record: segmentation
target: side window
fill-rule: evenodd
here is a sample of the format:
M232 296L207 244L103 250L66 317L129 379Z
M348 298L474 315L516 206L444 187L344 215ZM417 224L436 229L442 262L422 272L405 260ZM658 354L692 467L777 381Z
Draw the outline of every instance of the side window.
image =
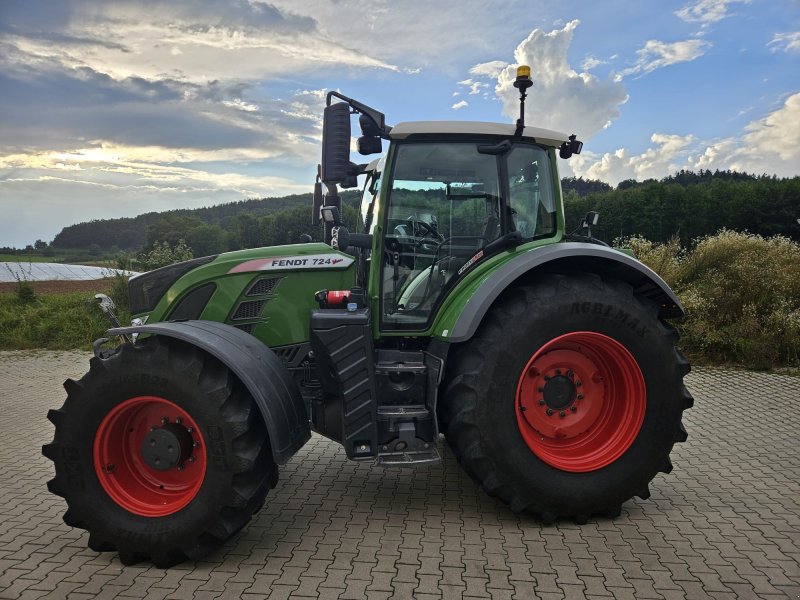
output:
M509 203L515 227L526 238L550 235L556 230L556 210L550 171L550 162L546 151L536 146L516 145L507 157Z

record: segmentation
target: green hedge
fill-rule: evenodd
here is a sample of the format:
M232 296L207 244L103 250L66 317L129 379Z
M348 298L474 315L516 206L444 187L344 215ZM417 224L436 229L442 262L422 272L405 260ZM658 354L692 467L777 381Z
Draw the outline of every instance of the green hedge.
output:
M622 242L632 248L639 259L660 274L674 288L684 305L687 318L676 324L682 336L680 346L697 362L742 364L753 369L767 369L777 366L800 367L800 244L781 236L767 237L723 230L716 235L701 238L690 251L682 248L676 239L664 244L655 244L642 238L631 238Z

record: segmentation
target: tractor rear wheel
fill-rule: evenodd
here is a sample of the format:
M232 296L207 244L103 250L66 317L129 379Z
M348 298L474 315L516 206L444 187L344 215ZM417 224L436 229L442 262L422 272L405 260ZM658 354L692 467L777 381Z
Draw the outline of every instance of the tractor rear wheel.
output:
M677 332L659 319L656 304L635 296L629 284L588 274L575 273L567 275L547 275L539 283L511 288L493 305L473 338L456 349L448 365L448 376L440 406L444 432L461 465L488 493L508 503L514 511L531 511L548 523L563 515L584 523L592 514L619 515L621 504L633 496L649 497L648 484L658 472L671 471L669 455L674 443L687 439L680 416L694 401L682 381L690 366L676 348Z
M249 393L222 363L188 344L152 337L134 346L124 345L107 359L92 358L89 372L78 381L66 380L67 399L62 407L47 414L56 427L54 441L43 447L43 453L55 463L55 478L48 483L50 491L65 498L68 508L63 521L89 531L88 546L97 551L116 551L125 565L148 559L162 569L187 559L199 559L242 528L263 503L266 493L276 484L278 473L262 418Z

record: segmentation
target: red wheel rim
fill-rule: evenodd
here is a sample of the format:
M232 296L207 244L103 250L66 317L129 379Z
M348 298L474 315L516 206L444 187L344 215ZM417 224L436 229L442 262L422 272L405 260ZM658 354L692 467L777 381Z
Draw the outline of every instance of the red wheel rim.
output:
M548 465L564 471L587 472L600 469L614 462L630 447L640 431L646 408L646 390L643 376L637 362L624 346L612 338L595 332L573 332L555 338L539 349L530 359L523 370L517 386L516 414L519 430L529 449Z
M159 517L175 513L185 507L197 494L203 482L206 470L206 455L204 442L196 423L187 412L172 402L156 396L141 396L128 399L112 409L101 422L95 435L93 449L95 471L102 486L115 503L129 512L146 517ZM186 458L169 470L157 470L145 461L142 451L146 436L166 426L176 429L188 443L179 446Z

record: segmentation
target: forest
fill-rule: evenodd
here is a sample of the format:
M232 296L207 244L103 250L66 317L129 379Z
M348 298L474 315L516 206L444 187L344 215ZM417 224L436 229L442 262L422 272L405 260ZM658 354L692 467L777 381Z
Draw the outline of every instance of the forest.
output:
M608 242L636 235L655 242L665 242L677 236L683 246L691 247L695 240L724 229L767 236L782 235L800 242L800 177L783 178L726 171L681 171L660 180L624 181L614 188L604 182L573 177L562 179L568 233L576 228L588 210L600 212L600 221L592 234ZM276 198L254 199L191 210L185 209L143 214L133 218L103 219L66 226L49 245L38 239L35 250L40 252L76 250L87 251L92 255L132 254L153 248L156 242L175 246L180 239L197 256L244 248L295 243L304 232L319 240L321 231L310 223L311 193ZM358 191L347 191L342 193L345 223L352 227L357 222Z

